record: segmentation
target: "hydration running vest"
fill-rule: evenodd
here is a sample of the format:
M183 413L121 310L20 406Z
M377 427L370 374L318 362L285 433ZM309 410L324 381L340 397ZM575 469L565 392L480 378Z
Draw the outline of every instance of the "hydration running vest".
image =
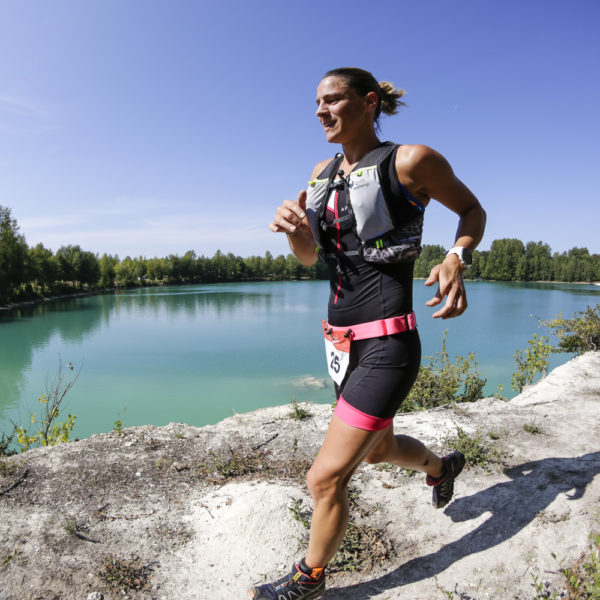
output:
M359 241L359 250L348 254L359 254L365 261L375 263L389 263L413 261L420 255L424 207L398 180L395 165L395 158L399 146L391 142L385 142L366 154L347 177L337 171L344 157L339 153L316 178L310 182L307 190L306 215L316 243L322 248L321 232L351 219L353 230ZM348 214L329 223L325 223L324 216L330 194L346 187L349 201ZM329 258L320 250L319 255L322 260Z

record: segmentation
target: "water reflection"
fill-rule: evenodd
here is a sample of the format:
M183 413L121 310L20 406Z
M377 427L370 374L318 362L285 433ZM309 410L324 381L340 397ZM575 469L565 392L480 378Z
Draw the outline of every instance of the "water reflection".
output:
M157 321L170 320L183 316L190 320L208 317L218 319L249 313L270 311L275 296L271 293L220 289L215 291L213 287L190 287L184 288L153 288L52 301L0 312L0 421L7 408L19 404L21 395L36 352L43 352L50 342L55 340L64 345L79 344L88 339L102 326L117 318L129 322L143 315L150 316Z

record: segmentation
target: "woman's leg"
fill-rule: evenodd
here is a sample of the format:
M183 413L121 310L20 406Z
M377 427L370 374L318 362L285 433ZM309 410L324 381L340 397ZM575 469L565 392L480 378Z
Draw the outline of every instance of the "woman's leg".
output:
M314 504L308 552L305 562L311 568L325 567L335 554L345 534L348 518L347 484L358 466L373 449L380 444L387 430L369 431L349 426L334 414L321 449L307 476L307 483L313 498Z
M415 469L424 472L434 478L442 477L443 465L442 460L417 439L404 435L394 435L391 427L385 430L384 438L365 456L365 462L372 464L387 462L402 467Z

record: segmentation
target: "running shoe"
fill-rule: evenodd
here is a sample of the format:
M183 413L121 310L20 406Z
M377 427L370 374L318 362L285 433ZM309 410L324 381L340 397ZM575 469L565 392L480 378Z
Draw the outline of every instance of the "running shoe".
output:
M323 569L310 569L303 560L298 563L294 564L290 573L278 581L252 588L249 592L250 596L253 600L306 600L319 598L325 590L325 575Z
M460 451L453 451L450 455L443 457L444 471L442 476L437 479L427 475L426 480L427 485L433 486L432 505L436 508L442 508L448 504L452 498L454 490L454 482L456 478L461 472L465 464L465 457Z

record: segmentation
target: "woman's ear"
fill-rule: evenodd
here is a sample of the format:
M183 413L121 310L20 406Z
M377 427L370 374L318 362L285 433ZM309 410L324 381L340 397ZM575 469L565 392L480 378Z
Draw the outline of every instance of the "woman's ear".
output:
M367 101L367 105L368 107L376 109L379 102L379 98L375 92L372 91L367 93L365 97Z

